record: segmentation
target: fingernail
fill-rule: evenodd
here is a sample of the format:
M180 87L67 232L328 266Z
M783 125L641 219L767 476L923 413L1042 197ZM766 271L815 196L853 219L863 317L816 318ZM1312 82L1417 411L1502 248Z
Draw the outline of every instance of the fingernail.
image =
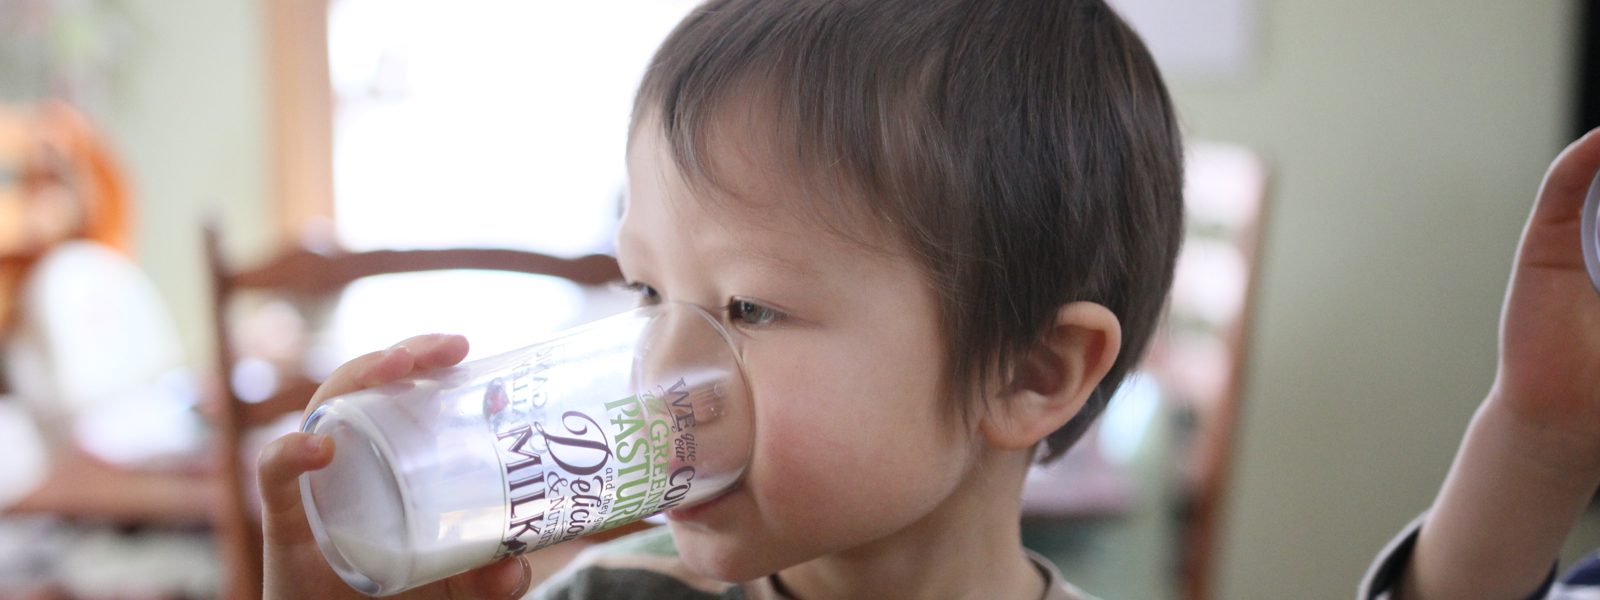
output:
M319 454L323 452L327 445L332 440L327 435L319 434L309 434L302 440L301 444L304 451L309 454Z
M506 600L516 600L524 596L530 591L533 573L531 563L525 555L517 557L521 567L521 577L518 584L513 593L508 596Z

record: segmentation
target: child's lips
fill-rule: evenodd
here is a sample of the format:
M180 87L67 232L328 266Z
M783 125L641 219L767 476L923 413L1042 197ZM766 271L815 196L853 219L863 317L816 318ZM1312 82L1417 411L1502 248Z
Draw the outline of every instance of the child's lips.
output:
M742 484L736 484L720 494L704 502L688 507L668 510L663 513L668 519L676 521L684 521L691 520L720 504L729 496L742 488Z

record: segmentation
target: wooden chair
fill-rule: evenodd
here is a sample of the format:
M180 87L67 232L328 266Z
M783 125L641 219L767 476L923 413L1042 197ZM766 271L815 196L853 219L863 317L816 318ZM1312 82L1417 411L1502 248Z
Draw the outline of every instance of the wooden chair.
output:
M1271 169L1267 161L1249 148L1230 144L1191 142L1186 159L1185 200L1188 224L1184 253L1198 255L1180 257L1177 278L1164 327L1144 366L1167 389L1191 428L1187 446L1179 449L1180 490L1179 593L1184 600L1208 600L1215 597L1216 554L1229 490L1244 379L1248 372L1249 344L1254 318L1263 225L1270 207ZM1230 288L1238 295L1227 311L1207 310L1198 299L1216 295L1193 291L1197 281ZM1188 329L1188 337L1208 338L1221 353L1183 351L1178 329ZM1202 265L1225 257L1239 269L1208 270ZM1207 246L1215 253L1207 260Z
M227 383L236 360L226 309L240 291L264 291L301 299L328 298L359 278L383 274L460 269L504 271L561 277L580 284L597 285L619 280L622 275L614 257L597 254L567 260L531 252L495 249L466 249L319 253L297 248L253 269L231 270L222 256L216 224L206 224L204 237L214 295L214 324L217 343L216 364L222 398L215 417L218 439L216 446L221 480L225 483L223 497L214 519L219 541L226 550L224 557L226 573L225 597L231 600L258 600L262 591L262 531L246 477L254 471L241 455L246 431L285 415L304 410L319 384L306 378L292 378L278 386L278 391L264 402L244 403Z

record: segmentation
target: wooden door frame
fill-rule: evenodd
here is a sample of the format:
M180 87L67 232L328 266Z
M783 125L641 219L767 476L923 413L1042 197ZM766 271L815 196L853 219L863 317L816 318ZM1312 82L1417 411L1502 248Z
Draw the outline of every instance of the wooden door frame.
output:
M333 127L334 97L330 78L328 48L328 9L331 0L263 0L261 7L265 21L270 102L272 196L275 206L280 244L298 244L309 223L332 221L333 213Z

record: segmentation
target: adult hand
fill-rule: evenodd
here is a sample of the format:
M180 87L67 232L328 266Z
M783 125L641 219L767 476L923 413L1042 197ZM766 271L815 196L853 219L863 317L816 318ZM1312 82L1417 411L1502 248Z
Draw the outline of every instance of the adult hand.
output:
M337 450L331 437L296 432L274 441L263 450L259 463L259 475L264 511L264 599L277 600L312 598L363 600L369 598L346 585L327 564L315 541L302 505L298 477L303 473L328 466ZM386 350L365 355L340 366L318 390L307 409L308 413L327 399L394 381L419 371L458 364L465 356L469 345L463 336L428 335L410 338ZM503 600L522 597L531 585L532 572L526 559L511 558L394 596L399 599Z

